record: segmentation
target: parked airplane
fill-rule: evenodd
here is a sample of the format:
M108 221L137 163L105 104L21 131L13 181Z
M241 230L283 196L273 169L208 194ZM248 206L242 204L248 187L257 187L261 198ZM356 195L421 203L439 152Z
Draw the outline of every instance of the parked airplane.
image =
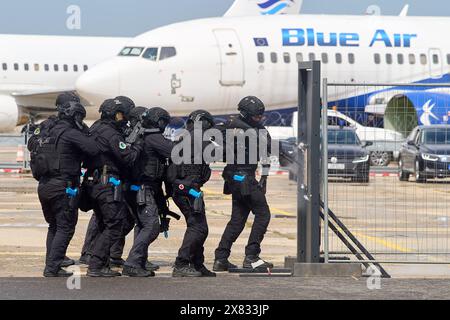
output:
M173 24L147 32L131 40L116 57L102 63L80 77L77 83L77 91L93 104L99 104L103 99L120 94L131 96L138 104L166 106L174 115L180 115L198 107L205 107L219 116L236 112L236 105L242 96L251 95L259 96L273 112L268 119L272 125L289 125L292 113L297 103L297 88L298 80L297 61L322 60L322 77L328 78L330 82L361 83L450 83L450 42L440 36L440 32L450 26L450 19L439 17L408 17L404 9L400 16L279 15L264 15L265 10L280 3L287 4L292 1L261 0L253 2L258 8L260 14L252 16L229 16L197 20ZM447 123L449 109L446 102L450 99L450 91L445 88L416 88L392 87L382 90L372 87L349 87L344 90L331 90L329 98L330 105L363 123L365 111L388 116L387 127L406 134L425 118L432 123ZM399 112L411 114L409 123L405 124L405 117L397 117Z
M94 65L115 55L129 39L121 38L78 37L42 36L26 35L0 35L0 132L12 131L16 125L26 123L29 117L37 119L55 112L55 99L58 93L75 89L75 81L80 75Z
M13 130L16 125L23 124L30 118L38 120L55 112L54 102L58 93L69 90L75 90L75 82L79 75L98 63L116 55L131 38L74 37L14 35L0 35L0 132L8 132ZM291 14L299 12L302 0L291 1L271 0L258 5L256 0L237 0L225 15L232 17L259 14ZM98 117L97 108L88 108L88 118ZM128 53L133 56L134 51Z

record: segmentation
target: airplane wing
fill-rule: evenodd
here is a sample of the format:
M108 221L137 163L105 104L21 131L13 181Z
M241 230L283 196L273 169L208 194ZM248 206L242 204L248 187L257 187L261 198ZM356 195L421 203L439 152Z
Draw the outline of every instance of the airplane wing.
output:
M302 6L303 0L236 0L228 11L223 15L226 17L250 16L261 15L269 15L292 14L299 14Z
M75 88L60 88L56 89L50 88L42 88L38 89L34 89L17 92L12 94L12 96L15 100L22 114L26 114L31 115L38 118L42 116L45 117L55 112L56 111L55 102L58 95L64 92L75 92ZM87 102L82 99L82 103L87 106Z

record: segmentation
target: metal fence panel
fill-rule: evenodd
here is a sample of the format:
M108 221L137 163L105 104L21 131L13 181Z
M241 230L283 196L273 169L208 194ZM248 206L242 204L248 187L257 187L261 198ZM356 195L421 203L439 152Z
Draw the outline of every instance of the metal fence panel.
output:
M325 207L324 214L327 221L326 208L330 208L377 260L387 263L450 263L450 151L450 122L450 84L338 84L328 83L324 80L323 105L328 107L323 113L323 157L322 176L325 180L322 197ZM322 246L326 260L333 261L351 254L346 245L329 228L324 227ZM413 146L411 133L420 124L432 125L419 130ZM363 167L364 149L369 154L370 170ZM367 146L358 146L359 142L354 140L353 131L363 144L369 142ZM369 181L364 180L367 172Z

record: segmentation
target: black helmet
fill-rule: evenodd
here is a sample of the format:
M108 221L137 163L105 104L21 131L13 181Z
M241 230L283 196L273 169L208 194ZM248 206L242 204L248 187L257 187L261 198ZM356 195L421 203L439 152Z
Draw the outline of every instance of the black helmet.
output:
M134 127L140 120L141 122L141 117L148 109L144 107L140 106L133 108L130 112L128 118L132 127Z
M265 107L263 102L258 98L253 96L248 96L241 100L239 104L238 105L238 109L243 117L247 119L248 119L255 116L261 116L263 115L265 111Z
M207 111L205 110L200 110L202 109L192 112L188 117L188 125L191 124L191 125L195 123L196 122L202 122L202 126L203 130L206 130L212 128L215 124L213 116Z
M83 130L83 121L86 116L86 110L84 106L80 103L79 103L71 101L70 102L66 102L61 106L58 107L58 117L61 119L73 120L80 130Z
M124 114L128 117L131 111L132 110L136 107L134 101L128 97L124 96L119 96L115 98L115 100L119 100L122 104L124 106L125 110Z
M71 102L66 102L62 105L58 107L59 116L61 117L65 117L72 118L78 113L82 115L84 119L85 116L86 118L86 110L84 106L80 103L69 101Z
M58 107L59 107L66 103L67 102L74 102L79 103L81 102L80 99L75 93L71 92L65 92L63 93L58 95L55 105Z
M99 111L102 115L102 119L110 119L115 120L115 117L117 113L121 112L125 115L126 111L126 107L124 107L122 103L117 99L109 99L104 101L102 105L100 107Z
M143 125L146 128L159 128L163 132L169 123L171 118L169 113L165 110L161 108L157 107L155 107L148 110L142 115Z

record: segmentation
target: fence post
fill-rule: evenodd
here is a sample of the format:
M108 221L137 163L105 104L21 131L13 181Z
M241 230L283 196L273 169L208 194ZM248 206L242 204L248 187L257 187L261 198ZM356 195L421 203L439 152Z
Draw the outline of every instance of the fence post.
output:
M320 61L299 63L299 79L298 140L299 149L297 153L299 166L298 167L298 244L297 262L304 263L319 263L320 261L320 188L320 156Z
M324 215L324 257L325 263L329 263L329 223L328 200L328 78L323 79L322 102L322 165L323 163L322 172L322 184L323 189L322 194L324 206L323 205Z

